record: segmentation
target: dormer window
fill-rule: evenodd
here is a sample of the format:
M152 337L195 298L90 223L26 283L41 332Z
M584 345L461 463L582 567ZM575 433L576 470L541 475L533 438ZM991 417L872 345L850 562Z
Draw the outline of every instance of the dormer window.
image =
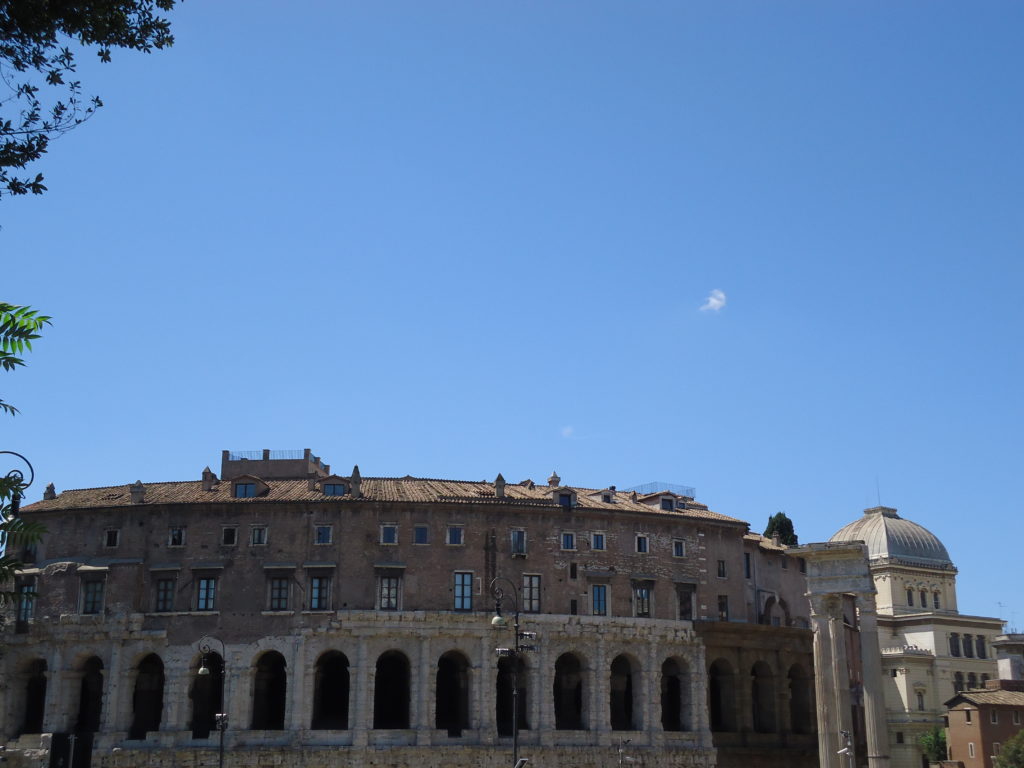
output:
M347 492L346 486L342 483L325 483L323 486L323 494L326 496L344 496Z
M670 497L662 497L660 503L662 510L667 511L673 511L675 507L675 500Z
M563 507L572 507L572 495L569 493L558 493L558 504Z
M612 497L610 493L603 493L601 499L603 503L612 503Z
M253 482L239 482L234 485L234 498L251 498L256 496L256 484Z

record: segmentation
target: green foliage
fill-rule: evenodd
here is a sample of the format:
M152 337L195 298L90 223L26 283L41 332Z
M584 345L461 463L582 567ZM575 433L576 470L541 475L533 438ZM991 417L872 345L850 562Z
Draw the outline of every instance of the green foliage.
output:
M9 371L25 364L21 356L26 350L31 352L33 340L39 338L39 332L44 325L50 324L51 318L40 314L28 307L9 304L0 302L0 370ZM17 409L0 399L0 412L5 412L13 415L17 413Z
M23 566L16 554L21 547L37 542L45 530L40 524L26 521L19 517L12 517L10 502L15 492L20 490L19 485L20 480L9 477L0 477L0 607L16 601L19 596L10 588L15 572Z
M42 174L18 174L48 151L49 141L72 129L91 117L103 105L99 97L84 97L80 81L74 79L76 68L75 55L68 46L95 48L101 61L110 62L112 47L147 52L174 44L169 22L157 13L173 9L175 0L0 0L0 88L6 87L7 93L0 92L0 195L42 194L47 189Z
M780 543L789 546L798 546L798 538L795 532L793 524L784 512L781 511L769 517L768 524L763 535L768 538L778 535Z
M1003 743L999 754L994 761L994 768L1024 768L1024 730L1020 730L1010 739Z
M933 727L932 729L918 737L918 744L927 760L930 762L939 762L947 759L947 754L946 739L944 730L938 727Z

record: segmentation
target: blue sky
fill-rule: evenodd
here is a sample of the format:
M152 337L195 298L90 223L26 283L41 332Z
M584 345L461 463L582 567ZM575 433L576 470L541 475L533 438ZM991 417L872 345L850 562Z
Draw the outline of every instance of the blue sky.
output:
M0 252L6 301L37 306L56 318L23 370L2 377L3 397L23 410L3 423L4 447L26 453L38 469L32 499L51 481L59 488L198 478L204 465L218 469L221 449L310 448L340 469L358 463L365 475L544 480L553 469L570 485L620 487L656 480L694 485L699 499L762 530L770 513L786 510L803 542L821 541L879 500L938 534L959 568L960 611L1024 622L1018 573L1022 510L1015 484L1022 458L1021 245L1024 234L1024 49L1019 44L1024 6L1013 2L316 2L187 1L172 13L177 43L153 56L117 53L109 66L84 60L81 80L108 105L88 124L56 142L42 165L51 192L40 198L0 200Z

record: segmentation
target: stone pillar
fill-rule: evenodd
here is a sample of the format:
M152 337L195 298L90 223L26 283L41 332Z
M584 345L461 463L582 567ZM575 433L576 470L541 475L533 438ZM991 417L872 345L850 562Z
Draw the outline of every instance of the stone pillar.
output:
M598 743L611 744L609 735L611 731L610 716L610 670L604 633L597 633L596 651L592 664L595 672L590 676L593 697L599 704L595 707L591 706L590 728L598 733Z
M498 657L495 652L491 636L485 632L479 639L479 662L477 666L478 673L475 677L474 697L476 704L476 715L470 726L479 729L480 743L490 745L495 743L497 727L496 718L496 686Z
M187 729L190 716L189 686L191 678L190 670L186 659L185 665L166 663L165 668L164 703L162 715L161 730L174 731L182 731Z
M653 734L660 730L660 720L655 713L660 713L660 666L658 662L661 655L661 643L653 640L648 640L647 649L646 670L641 672L638 695L642 704L642 720L639 725L646 733L647 743L651 743Z
M368 666L368 656L367 639L366 635L359 635L358 641L355 667L350 677L350 699L351 703L350 718L350 727L353 733L353 746L364 747L368 744L368 731L372 726L372 710L371 706L373 691L373 677Z
M290 670L289 675L291 683L287 690L291 693L287 704L286 717L287 728L293 733L309 728L310 724L307 709L311 709L311 702L307 701L306 690L306 669L305 650L307 635L303 634L298 638L293 639L286 663L286 670Z
M820 768L842 768L836 753L839 748L839 715L836 710L835 690L837 685L834 666L832 662L833 644L831 633L830 613L835 607L838 601L834 595L812 595L811 600L811 620L813 632L813 651L815 670L815 688L818 723L818 747Z
M432 677L436 674L431 655L431 644L428 639L418 643L419 656L418 662L418 672L413 679L417 681L411 692L411 698L415 708L412 714L410 725L416 729L416 745L428 745L432 742L431 734L435 724L434 708L430 693L433 686L430 683Z
M735 673L734 683L736 714L737 731L741 733L749 733L754 731L752 700L752 687L753 679L751 665L747 656L742 647L736 647L736 653L737 669Z
M121 703L124 698L122 690L122 684L128 689L128 708L130 713L131 692L133 693L137 669L122 670L122 653L123 649L120 643L112 644L109 666L102 670L104 682L103 689L101 721L100 728L101 732L118 731L126 731L128 727L121 711Z
M864 685L864 695L866 730L869 768L888 768L889 764L888 736L884 693L882 685L882 673L877 628L877 619L875 598L872 593L858 595L860 640Z
M62 670L63 660L62 650L59 645L54 645L47 663L47 688L44 709L44 716L43 731L50 733L62 731L64 712L71 708L65 704L66 698L66 681Z
M557 656L552 650L549 643L541 642L538 656L537 673L534 677L536 684L536 695L538 703L539 717L534 727L540 732L540 744L547 746L554 744L555 723L553 702L554 660Z

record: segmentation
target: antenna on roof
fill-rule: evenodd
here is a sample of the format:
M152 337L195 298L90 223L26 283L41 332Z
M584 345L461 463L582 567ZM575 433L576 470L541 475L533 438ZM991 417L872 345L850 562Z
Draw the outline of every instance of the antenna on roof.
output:
M880 490L878 475L876 473L876 486L877 506L881 507Z

